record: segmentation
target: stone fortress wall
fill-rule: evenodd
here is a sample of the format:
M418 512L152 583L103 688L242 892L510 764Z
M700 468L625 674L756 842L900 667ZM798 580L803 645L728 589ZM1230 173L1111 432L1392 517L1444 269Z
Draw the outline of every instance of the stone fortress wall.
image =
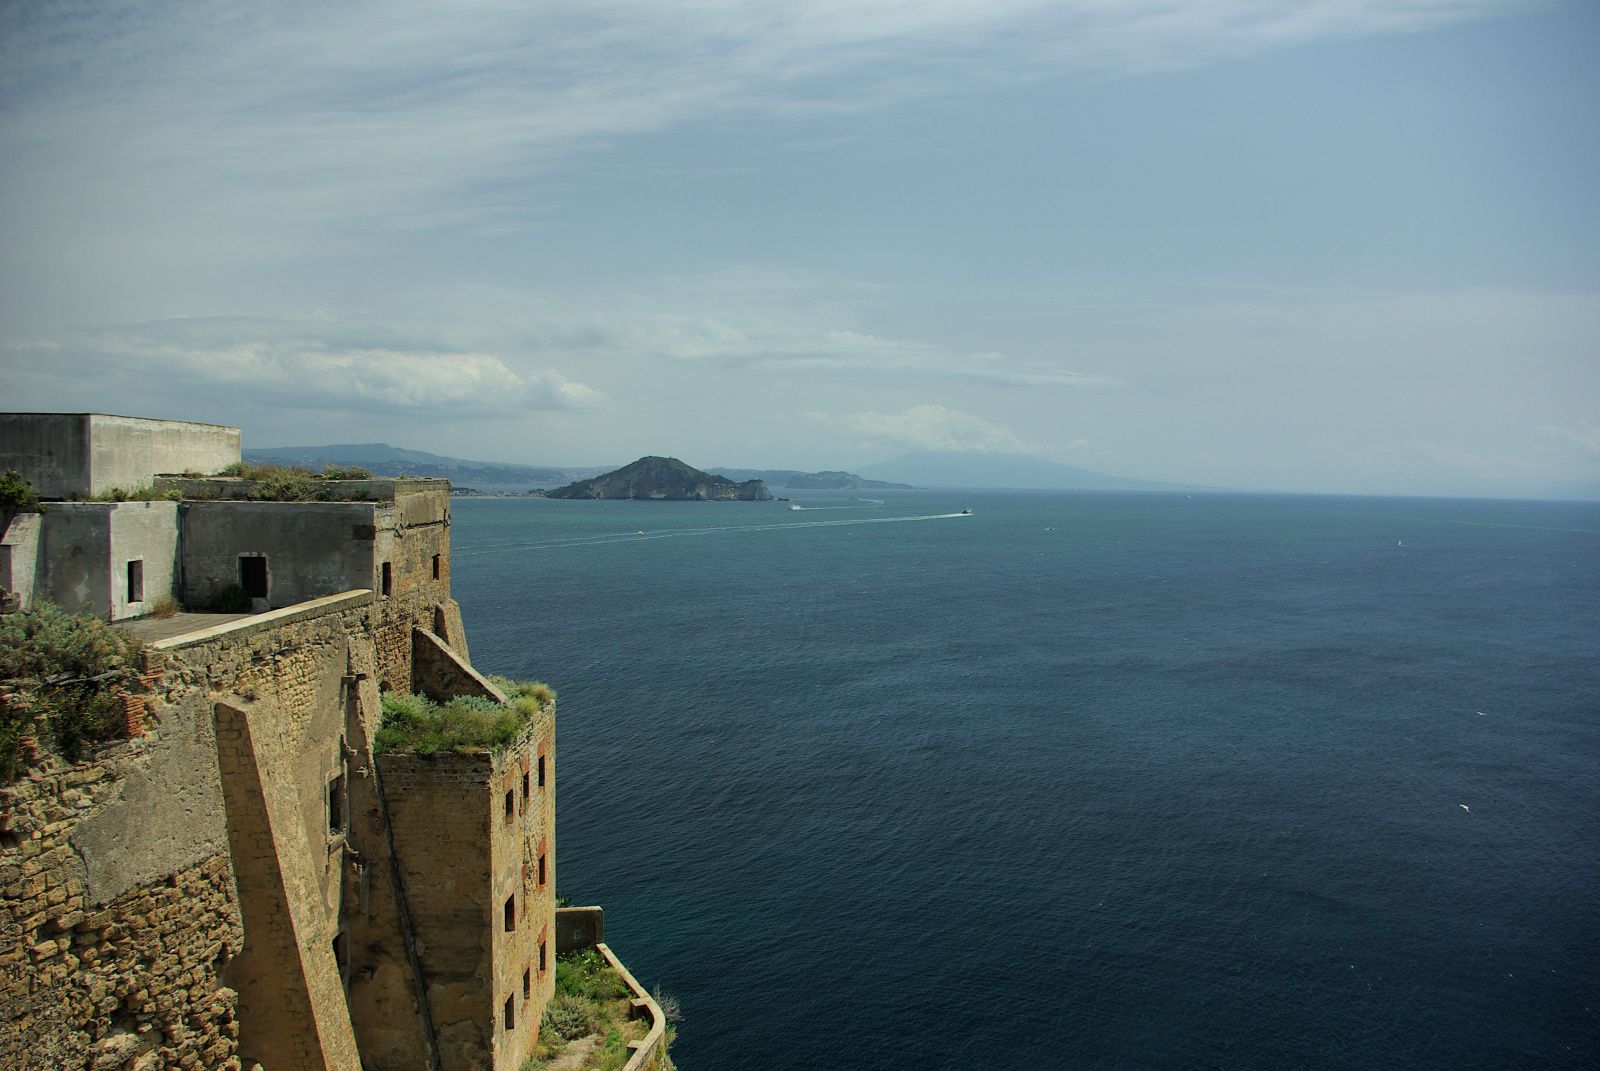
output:
M546 707L513 747L494 755L374 755L382 689L496 696L469 662L460 610L450 595L448 484L441 481L349 481L343 502L269 503L191 499L175 502L52 504L44 516L47 533L63 513L76 541L41 544L34 591L49 591L61 546L87 547L86 592L110 591L128 580L115 532L127 506L171 521L173 569L166 575L144 558L145 595L201 596L209 584L242 576L241 558L265 556L264 612L191 629L150 644L143 694L128 698L130 734L74 766L36 771L0 793L0 1067L349 1069L515 1069L530 1052L554 984L554 708ZM118 617L117 598L85 595L85 604L101 617Z

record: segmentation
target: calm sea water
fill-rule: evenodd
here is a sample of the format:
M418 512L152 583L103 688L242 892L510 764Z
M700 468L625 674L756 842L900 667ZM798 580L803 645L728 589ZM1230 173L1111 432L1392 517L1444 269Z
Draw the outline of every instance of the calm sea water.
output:
M684 1068L1596 1068L1600 1058L1600 505L1308 497L903 492L865 503L846 494L800 493L802 505L457 501L453 580L479 667L548 680L559 690L559 893L606 905L609 940L641 979L679 997L685 1017L675 1052Z

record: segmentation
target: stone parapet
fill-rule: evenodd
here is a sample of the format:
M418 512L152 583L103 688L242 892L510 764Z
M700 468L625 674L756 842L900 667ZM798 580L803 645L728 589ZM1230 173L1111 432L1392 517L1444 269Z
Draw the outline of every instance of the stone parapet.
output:
M650 1021L650 1028L644 1039L628 1043L633 1052L622 1071L646 1071L660 1066L665 1053L666 1033L666 1018L659 1005L604 942L595 946L608 963L626 983L634 995L632 1001L636 1017L647 1017Z

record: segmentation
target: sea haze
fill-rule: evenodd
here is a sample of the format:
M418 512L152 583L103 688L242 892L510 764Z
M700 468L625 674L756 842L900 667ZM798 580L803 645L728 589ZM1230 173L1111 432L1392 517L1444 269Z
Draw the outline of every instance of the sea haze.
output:
M679 997L685 1016L676 1050L684 1068L1580 1068L1600 1062L1600 504L1121 493L878 492L881 503L795 491L798 504L463 501L454 504L454 584L480 668L550 681L559 691L558 892L578 903L604 903L611 944L641 979Z

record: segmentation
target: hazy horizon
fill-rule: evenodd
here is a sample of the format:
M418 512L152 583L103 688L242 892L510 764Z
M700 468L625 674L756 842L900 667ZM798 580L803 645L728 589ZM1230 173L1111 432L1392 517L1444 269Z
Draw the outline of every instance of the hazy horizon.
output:
M613 0L528 6L488 0L465 5L17 4L0 9L0 379L7 409L96 410L239 425L248 448L378 441L460 458L560 467L664 453L707 465L854 471L918 450L1035 458L1136 479L1258 491L1600 498L1600 207L1594 196L1600 7L1544 0L1087 2L872 0L855 5Z

